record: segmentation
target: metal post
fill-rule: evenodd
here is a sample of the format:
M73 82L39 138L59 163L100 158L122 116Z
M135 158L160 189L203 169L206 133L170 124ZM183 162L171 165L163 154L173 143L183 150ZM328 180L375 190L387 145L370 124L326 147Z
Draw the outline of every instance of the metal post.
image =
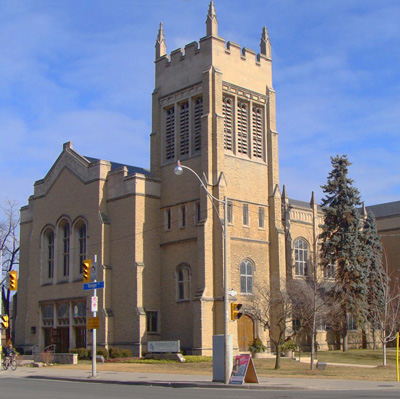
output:
M97 339L96 328L94 328L92 336L93 340L92 349L92 376L93 378L97 376L96 369L96 365L97 345ZM96 272L97 270L97 255L94 255L94 262L96 266ZM94 289L94 291L93 296L97 297L97 289ZM93 311L93 317L96 317L97 312ZM94 282L97 282L97 276L95 276Z
M230 354L228 337L229 333L229 317L229 309L228 274L228 231L227 227L228 209L228 203L227 198L228 197L224 196L224 223L223 227L224 231L223 233L224 255L224 260L223 264L224 268L224 350L225 354L224 365L224 383L227 384L229 383L230 373L230 360L229 358Z

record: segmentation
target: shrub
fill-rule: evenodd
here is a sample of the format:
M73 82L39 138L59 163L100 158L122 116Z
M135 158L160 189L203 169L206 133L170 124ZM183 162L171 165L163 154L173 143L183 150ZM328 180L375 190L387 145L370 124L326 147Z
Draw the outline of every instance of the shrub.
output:
M70 348L69 353L73 353L78 354L78 359L81 360L86 360L91 359L90 351L88 349L84 348L74 348L76 349L71 349Z
M109 349L109 357L113 359L117 358L121 358L132 357L132 353L131 350L127 349L123 349L115 347L113 347Z

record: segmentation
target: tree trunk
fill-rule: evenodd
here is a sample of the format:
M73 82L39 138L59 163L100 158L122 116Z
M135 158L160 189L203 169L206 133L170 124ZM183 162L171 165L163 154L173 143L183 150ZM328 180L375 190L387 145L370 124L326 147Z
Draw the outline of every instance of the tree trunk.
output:
M281 345L279 344L277 345L276 346L276 355L275 370L280 369L281 350Z
M342 340L343 338L342 344L343 352L347 352L348 350L348 333L346 325L343 329L342 336Z
M387 366L387 362L386 355L387 354L386 347L386 343L387 342L383 341L383 366L385 367Z
M376 332L374 328L373 327L372 332L373 346L373 350L376 350L377 349L376 338Z

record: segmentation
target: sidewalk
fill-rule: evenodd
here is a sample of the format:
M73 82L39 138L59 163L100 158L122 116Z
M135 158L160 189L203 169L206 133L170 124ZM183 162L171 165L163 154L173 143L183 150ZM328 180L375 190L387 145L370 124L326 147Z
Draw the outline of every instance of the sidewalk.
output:
M106 371L98 372L96 378L91 378L91 371L85 370L64 369L57 366L55 367L38 368L28 367L20 367L14 372L10 370L0 372L0 378L24 378L47 379L65 381L77 381L91 383L126 384L133 385L146 385L179 388L187 388L191 387L204 388L262 389L275 390L358 390L356 391L381 389L390 390L400 390L400 383L384 381L356 381L324 379L296 378L281 378L259 377L260 384L245 384L241 386L212 382L212 377L208 375L161 374L157 373L116 372Z

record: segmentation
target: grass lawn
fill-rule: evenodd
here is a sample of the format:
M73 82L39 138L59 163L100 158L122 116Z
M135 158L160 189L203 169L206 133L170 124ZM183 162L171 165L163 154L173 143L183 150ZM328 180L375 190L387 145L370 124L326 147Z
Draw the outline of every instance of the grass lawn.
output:
M324 370L310 370L309 363L302 363L291 359L281 358L281 370L274 370L275 359L254 359L257 374L261 377L325 378L334 379L344 379L386 381L396 381L395 351L388 351L388 367L382 367L382 350L351 350L347 352L336 351L318 352L318 359L325 362L372 365L377 366L373 368L363 368L347 366L329 366ZM206 357L185 356L187 362L181 363L165 360L161 361L132 359L124 359L97 365L98 371L113 371L159 373L190 374L212 375L212 358ZM91 369L91 361L79 361L79 365L60 365L56 367L87 369Z

